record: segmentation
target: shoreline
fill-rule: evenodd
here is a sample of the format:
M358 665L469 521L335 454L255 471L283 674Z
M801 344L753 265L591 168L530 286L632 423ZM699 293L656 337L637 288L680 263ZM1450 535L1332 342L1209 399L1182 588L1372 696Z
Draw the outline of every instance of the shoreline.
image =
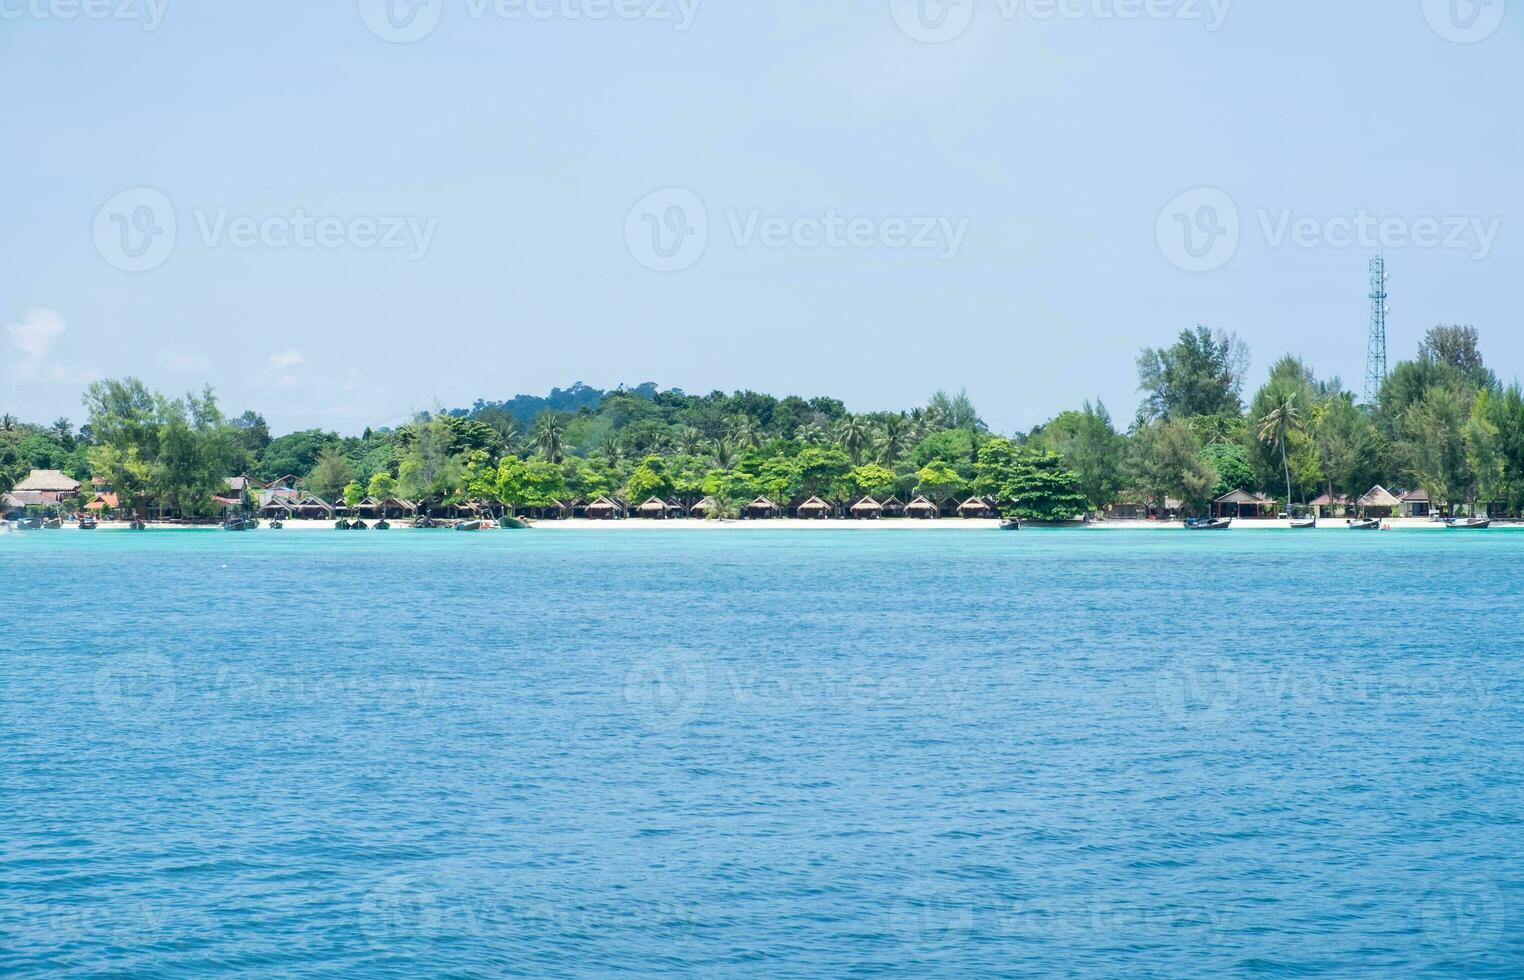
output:
M952 518L929 520L895 518L874 520L777 518L721 520L691 519L650 519L592 520L584 518L530 521L530 529L555 532L578 532L616 530L634 533L657 530L710 531L844 530L861 531L932 531L955 532L999 530L1000 519ZM1125 520L1058 526L1024 525L1022 530L1105 531L1128 530L1185 531L1180 521ZM1385 520L1383 530L1420 531L1446 531L1445 523L1424 518L1393 518ZM1235 519L1228 531L1290 531L1289 522L1274 519ZM300 533L336 531L333 520L292 520L285 521L282 530ZM148 522L145 529L159 531L220 531L218 524L192 524ZM1347 530L1344 518L1321 518L1316 530ZM96 530L112 532L131 530L127 521L102 521ZM403 520L395 521L389 531L414 531ZM1494 529L1524 525L1518 522L1499 522ZM58 530L82 531L76 524L66 524ZM271 531L266 521L255 531ZM451 530L447 523L437 530Z

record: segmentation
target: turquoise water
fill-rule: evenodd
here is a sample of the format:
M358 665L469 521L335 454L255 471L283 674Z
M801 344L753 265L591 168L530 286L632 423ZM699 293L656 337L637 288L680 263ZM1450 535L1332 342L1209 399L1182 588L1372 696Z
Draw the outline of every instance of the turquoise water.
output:
M0 660L0 975L579 975L842 976L1519 975L1524 972L1524 726L1520 588L1524 535L1513 533L811 532L372 533L66 532L0 536L0 578L8 585Z

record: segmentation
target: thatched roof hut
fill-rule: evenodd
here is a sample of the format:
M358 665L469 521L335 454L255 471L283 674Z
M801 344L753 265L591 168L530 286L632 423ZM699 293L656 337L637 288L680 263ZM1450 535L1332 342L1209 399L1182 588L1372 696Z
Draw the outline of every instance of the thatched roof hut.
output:
M717 503L713 496L705 496L689 509L690 516L697 517L706 518L717 509Z
M1214 513L1220 517L1262 517L1266 508L1271 509L1272 517L1278 506L1278 501L1259 493L1251 493L1238 488L1214 500Z
M934 519L940 517L940 507L924 496L916 496L905 508L906 515L913 518L922 519Z
M0 496L0 507L7 512L23 509L29 507L50 506L57 502L51 494L46 494L40 491L13 490Z
M638 517L652 519L665 519L668 515L670 509L668 503L653 495L635 509Z
M991 504L985 499L976 496L970 498L959 505L958 514L963 518L989 518L995 516L995 511Z
M1376 485L1359 498L1357 502L1360 508L1365 511L1374 510L1385 510L1389 511L1399 507L1401 502L1397 497L1380 485Z
M79 481L74 480L58 470L48 469L34 469L12 488L16 491L30 491L55 494L71 494L77 491L80 486Z
M824 519L829 517L833 510L832 506L818 496L811 496L795 508L795 515L802 519Z
M883 514L885 507L869 495L853 504L850 510L851 517L855 519L879 519Z
M895 496L890 496L887 500L882 503L884 517L896 517L903 516L905 511L905 504Z
M760 496L746 506L745 513L748 518L771 518L779 516L780 508L765 495Z
M585 511L587 519L602 520L609 520L618 519L624 516L624 508L618 503L606 496L601 496L587 506Z

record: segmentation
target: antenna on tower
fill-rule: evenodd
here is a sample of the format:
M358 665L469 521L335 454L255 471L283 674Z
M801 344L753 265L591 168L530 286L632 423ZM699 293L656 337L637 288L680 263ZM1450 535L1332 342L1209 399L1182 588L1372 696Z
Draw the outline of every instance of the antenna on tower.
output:
M1386 326L1389 309L1387 302L1387 284L1389 277L1385 271L1384 256L1378 253L1370 262L1370 284L1371 316L1368 339L1367 360L1365 378L1364 401L1367 405L1375 405L1382 385L1387 375L1387 357Z

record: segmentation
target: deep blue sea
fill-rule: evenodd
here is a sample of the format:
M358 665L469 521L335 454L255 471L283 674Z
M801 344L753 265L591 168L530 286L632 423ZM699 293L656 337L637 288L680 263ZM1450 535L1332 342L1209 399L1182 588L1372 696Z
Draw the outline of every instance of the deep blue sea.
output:
M0 546L0 976L903 976L1524 976L1524 532L944 532L883 531L177 532L8 533Z

